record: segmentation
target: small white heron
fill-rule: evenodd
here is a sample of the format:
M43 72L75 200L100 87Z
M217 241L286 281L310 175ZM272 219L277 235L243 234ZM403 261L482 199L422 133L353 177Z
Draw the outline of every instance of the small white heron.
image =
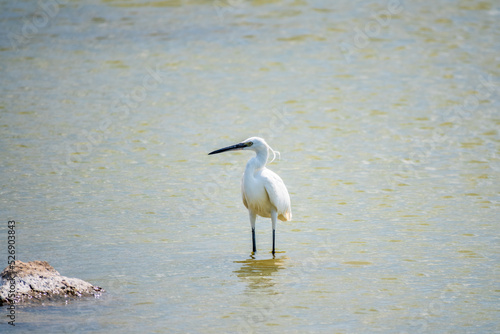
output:
M256 152L256 156L250 159L247 164L242 178L241 187L243 203L249 212L252 234L253 252L256 253L255 229L256 215L267 218L271 218L272 222L273 241L272 252L274 256L275 250L275 235L277 219L284 221L289 221L292 217L290 196L284 183L278 175L265 167L269 155L268 151L271 150L273 154L273 162L278 152L274 151L263 139L258 137L251 137L240 143L213 151L209 155L236 150L252 150Z

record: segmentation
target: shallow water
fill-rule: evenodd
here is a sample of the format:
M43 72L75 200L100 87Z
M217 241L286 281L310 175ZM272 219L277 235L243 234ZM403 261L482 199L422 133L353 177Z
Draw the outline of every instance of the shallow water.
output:
M500 7L495 1L372 2L294 0L214 1L146 1L105 0L46 6L32 1L2 1L0 15L0 130L0 190L1 234L7 236L7 220L16 220L16 257L22 261L46 260L65 276L81 278L108 290L103 297L35 308L17 307L15 329L2 320L1 330L25 332L147 332L446 333L482 333L499 331L499 140L500 106L499 25ZM271 257L271 223L262 218L257 221L257 254L252 256L248 216L240 198L239 181L250 152L206 156L208 152L255 135L263 136L282 157L268 166L282 176L292 197L293 221L278 224L276 258Z

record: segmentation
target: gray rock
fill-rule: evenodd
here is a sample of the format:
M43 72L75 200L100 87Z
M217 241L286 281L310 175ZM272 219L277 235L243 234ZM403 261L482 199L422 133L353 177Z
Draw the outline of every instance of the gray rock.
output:
M104 291L102 288L93 285L80 279L62 276L51 266L45 261L34 261L25 263L20 261L16 261L6 267L0 275L0 306L4 305L19 304L39 304L50 301L53 302L64 302L69 299L87 296L99 297Z

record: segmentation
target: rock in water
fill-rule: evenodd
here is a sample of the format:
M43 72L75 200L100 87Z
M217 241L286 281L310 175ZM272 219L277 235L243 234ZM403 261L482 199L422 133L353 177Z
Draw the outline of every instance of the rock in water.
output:
M90 296L99 297L104 290L80 279L61 276L47 261L34 261L25 263L20 261L15 261L4 269L0 276L0 306L4 305L19 304L40 304L49 301L55 302L64 301L71 298L86 296Z

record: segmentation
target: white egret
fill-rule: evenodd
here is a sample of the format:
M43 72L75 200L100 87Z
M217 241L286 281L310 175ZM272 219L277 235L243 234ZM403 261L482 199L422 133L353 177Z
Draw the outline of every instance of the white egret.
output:
M271 218L272 222L273 241L272 252L274 256L275 250L275 235L277 218L283 221L289 221L292 217L290 196L284 183L278 175L265 167L269 155L268 151L271 150L273 154L273 162L278 152L274 151L263 139L258 137L251 137L240 143L213 151L209 155L236 150L252 150L256 152L256 156L250 159L247 164L241 182L241 187L243 203L249 212L252 234L253 252L256 253L255 229L256 215L266 218Z

